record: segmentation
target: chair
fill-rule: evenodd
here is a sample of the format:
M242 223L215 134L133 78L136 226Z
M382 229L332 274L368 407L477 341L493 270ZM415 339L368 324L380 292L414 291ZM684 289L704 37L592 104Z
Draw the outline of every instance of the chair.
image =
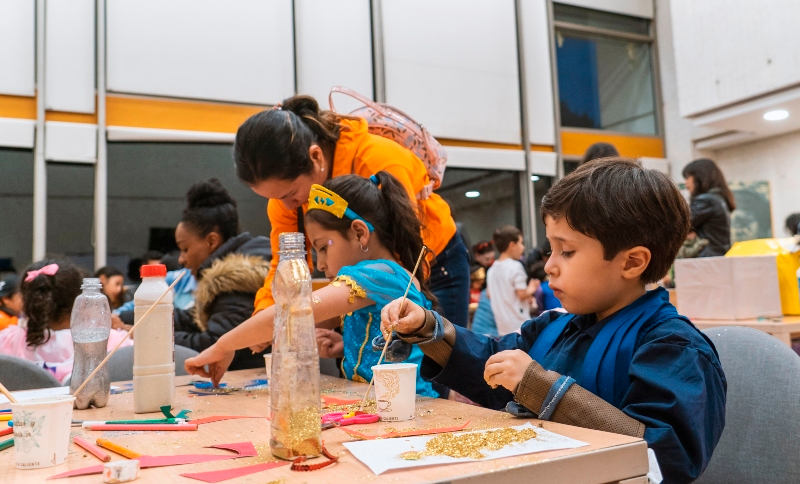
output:
M25 390L57 387L61 386L54 376L48 371L32 362L18 358L5 355L0 355L0 380L7 389L11 391Z
M322 375L326 375L334 377L340 377L340 371L335 358L320 358L319 361L320 368L320 372Z
M110 376L110 381L114 382L121 381L129 381L133 379L133 346L121 348L109 359L107 364ZM200 354L194 350L178 345L174 345L175 367L175 372L176 376L188 375L184 368L184 361L189 358Z
M706 471L696 482L702 484L732 483L745 484L766 482L775 483L800 483L800 421L797 417L797 406L800 399L800 357L781 341L761 331L742 327L724 326L708 329L704 331L716 346L727 381L726 425Z

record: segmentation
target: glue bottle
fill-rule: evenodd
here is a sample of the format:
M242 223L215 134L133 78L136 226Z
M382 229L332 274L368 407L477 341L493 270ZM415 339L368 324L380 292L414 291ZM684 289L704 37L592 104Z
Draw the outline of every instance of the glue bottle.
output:
M133 373L134 395L134 413L160 412L160 407L173 404L175 387L174 382L175 373L174 352L173 295L171 291L153 309L144 321L134 331L134 350ZM166 282L166 266L161 264L141 266L141 276L143 280L134 295L134 314L135 324L139 321L152 305L169 287Z
M111 327L111 312L107 297L101 292L102 286L99 278L85 278L81 287L83 293L75 299L71 316L70 330L74 347L74 361L69 392L75 395L74 408L85 409L92 405L98 408L104 407L107 403L110 395L110 379L108 367L104 366L93 376L91 381L78 394L74 393L92 373L106 356L108 340Z

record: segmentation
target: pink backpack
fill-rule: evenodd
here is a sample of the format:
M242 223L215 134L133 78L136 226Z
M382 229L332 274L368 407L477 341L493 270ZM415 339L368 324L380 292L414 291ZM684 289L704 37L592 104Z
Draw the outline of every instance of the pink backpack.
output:
M427 130L424 126L400 110L386 104L374 102L357 92L345 87L336 86L331 89L329 96L329 103L331 111L336 112L332 99L334 93L342 93L354 98L365 105L351 112L350 115L365 118L368 124L368 132L394 141L413 152L425 165L431 181L416 197L421 200L427 199L434 190L439 188L442 182L447 162L447 153L441 145Z

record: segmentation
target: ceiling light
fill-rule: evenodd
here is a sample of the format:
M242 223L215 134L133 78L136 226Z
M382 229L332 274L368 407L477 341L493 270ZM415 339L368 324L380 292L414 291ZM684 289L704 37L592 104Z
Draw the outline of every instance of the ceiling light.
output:
M782 110L773 110L765 113L763 116L764 120L773 121L782 120L788 118L789 114L788 111L780 109Z
M540 180L540 177L536 175L532 175L531 177L531 181L535 182Z
M478 191L467 191L464 195L468 198L476 198L480 196L480 192Z

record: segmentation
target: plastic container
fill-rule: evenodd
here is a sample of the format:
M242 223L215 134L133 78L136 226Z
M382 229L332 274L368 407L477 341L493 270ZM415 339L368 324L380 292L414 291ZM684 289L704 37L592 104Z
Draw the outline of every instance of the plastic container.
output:
M70 393L76 396L74 403L76 409L85 409L92 405L99 408L107 404L110 393L110 379L108 366L103 366L87 385L79 394L75 395L75 392L105 358L111 326L111 312L107 297L101 292L102 286L99 278L84 278L82 286L82 293L75 300L71 316L71 332L74 348L74 362L70 386Z
M134 396L134 413L142 413L159 412L161 406L173 404L175 389L174 380L175 374L174 351L173 296L170 291L134 332L134 353L133 374ZM134 318L136 324L149 308L169 287L166 283L166 266L159 264L141 266L141 275L143 280L134 296Z
M310 272L305 259L305 245L303 233L284 233L279 235L280 257L272 287L276 310L270 381L270 400L271 428L270 445L273 455L279 458L290 460L300 456L313 457L321 454L320 395L320 383L319 362L313 311L311 304L311 283Z
M15 462L17 469L35 469L59 465L65 463L68 456L73 408L75 397L68 395L60 395L39 398L6 404L11 408L14 422Z

